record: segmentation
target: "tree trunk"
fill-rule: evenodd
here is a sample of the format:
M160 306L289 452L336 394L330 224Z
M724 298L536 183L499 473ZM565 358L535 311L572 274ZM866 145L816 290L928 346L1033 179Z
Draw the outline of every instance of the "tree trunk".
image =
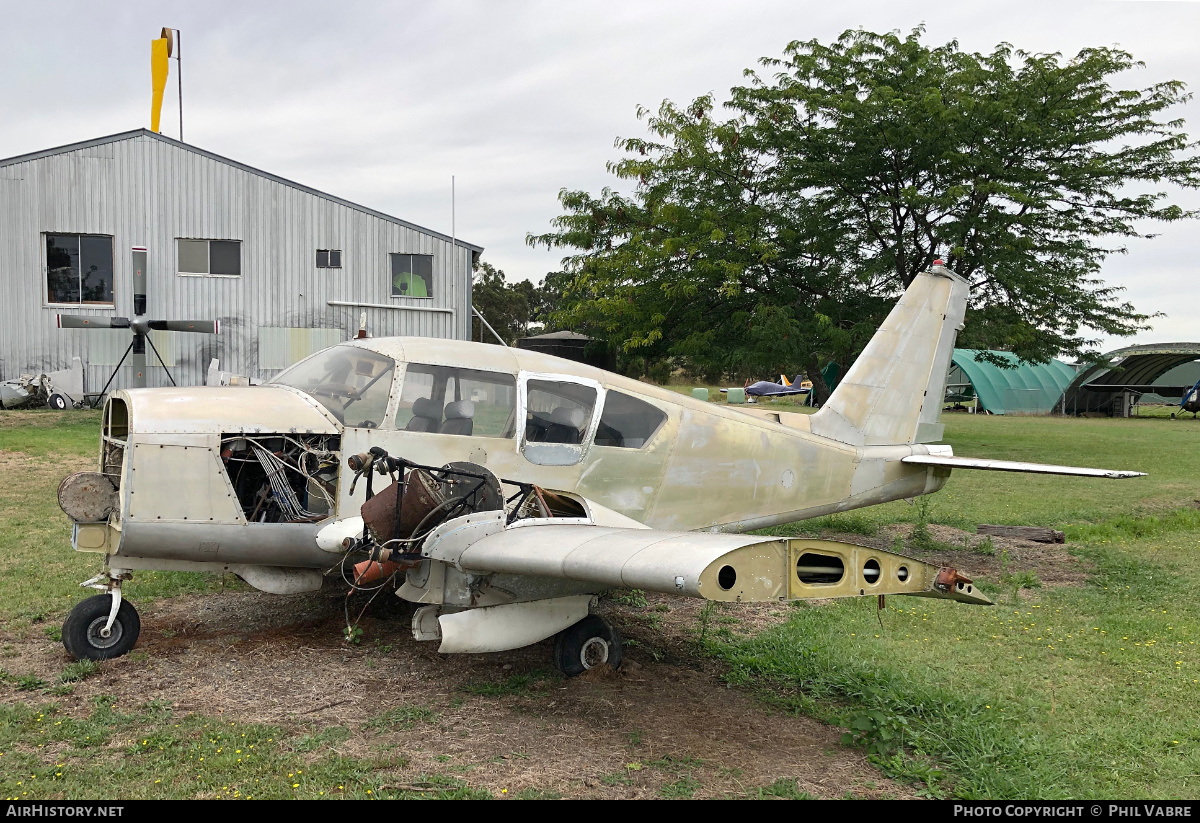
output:
M1011 538L1016 538L1045 543L1064 543L1065 539L1064 532L1048 528L1036 527L1012 526L985 524L978 524L977 529L977 534Z
M808 378L813 384L812 390L814 403L815 406L823 406L827 401L831 393L825 381L820 368L818 359L815 353L810 353L807 358L808 374Z

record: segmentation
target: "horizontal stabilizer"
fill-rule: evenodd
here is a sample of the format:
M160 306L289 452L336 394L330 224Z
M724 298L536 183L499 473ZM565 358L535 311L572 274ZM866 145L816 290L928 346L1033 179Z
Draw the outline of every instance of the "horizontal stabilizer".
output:
M912 455L902 458L903 463L939 466L950 468L1063 475L1121 479L1141 476L1145 476L1145 472L1123 471L999 460L971 458L955 456L923 455Z

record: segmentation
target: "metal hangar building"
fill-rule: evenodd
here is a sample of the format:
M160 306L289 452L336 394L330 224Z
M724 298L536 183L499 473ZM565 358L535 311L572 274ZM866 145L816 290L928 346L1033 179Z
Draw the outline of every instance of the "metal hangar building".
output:
M0 160L0 379L68 368L76 355L85 362L88 391L99 391L130 344L130 329L108 329L110 318L141 316L165 320L218 320L219 335L151 331L146 385L169 385L164 364L179 385L202 385L211 360L219 359L220 369L264 380L310 353L354 336L364 311L371 337L398 335L471 339L471 272L481 248L143 129ZM98 328L58 329L57 314L95 316ZM130 386L129 374L118 374L112 386ZM144 306L135 304L134 291L145 290Z

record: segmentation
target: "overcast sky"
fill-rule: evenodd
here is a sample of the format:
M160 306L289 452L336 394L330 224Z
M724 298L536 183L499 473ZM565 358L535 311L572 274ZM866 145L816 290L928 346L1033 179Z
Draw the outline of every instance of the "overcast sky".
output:
M965 50L986 51L1002 40L1028 51L1073 53L1084 46L1119 45L1147 64L1122 82L1133 87L1176 78L1200 92L1200 1L1034 2L710 2L373 2L35 3L4 1L0 45L0 158L150 125L149 43L164 25L182 30L184 137L189 143L445 233L451 230L450 178L457 177L457 235L486 249L484 257L516 279L540 280L561 255L527 248L525 235L548 231L561 187L597 190L616 181L604 171L616 137L644 134L635 109L712 92L721 98L761 56L778 56L791 39L833 39L846 28L907 31L924 22L930 45L956 38ZM1148 334L1105 344L1200 339L1200 271L1195 264L1200 221L1163 227L1156 240L1131 242L1128 256L1110 258L1103 274L1143 311L1167 313ZM174 60L163 115L163 134L178 137ZM1193 136L1200 136L1200 101L1191 101L1178 111ZM1200 208L1200 194L1186 191L1175 199L1187 208Z

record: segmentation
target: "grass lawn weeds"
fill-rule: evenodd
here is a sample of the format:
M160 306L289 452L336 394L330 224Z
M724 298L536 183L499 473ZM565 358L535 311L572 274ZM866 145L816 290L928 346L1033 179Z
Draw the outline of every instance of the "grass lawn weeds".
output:
M5 581L5 597L0 600L0 621L10 630L22 631L42 622L55 630L68 610L85 595L78 585L100 569L100 555L72 551L70 544L70 523L57 504L56 490L62 478L73 471L94 470L97 461L100 411L0 411L0 477L4 477L0 498L0 571ZM126 588L129 597L139 604L160 597L212 589L222 585L219 576L164 572L142 572Z
M885 773L916 781L932 794L995 798L1194 797L1200 784L1200 720L1191 708L1200 694L1200 609L1191 593L1200 575L1200 496L1189 460L1200 443L1200 422L1154 418L1111 420L945 415L946 440L961 455L1144 470L1151 476L1122 482L958 471L926 507L897 503L793 525L786 533L871 532L922 518L968 530L982 522L1052 526L1067 531L1069 550L1092 565L1087 585L1050 587L1028 575L1019 591L985 581L995 608L894 597L880 616L872 599L796 605L788 621L749 638L731 632L721 607L708 617L699 647L728 666L726 679L751 691L776 710L808 714L844 726L850 744L865 746ZM64 695L94 671L76 664L51 683L0 673L19 698L0 707L0 784L9 797L462 797L482 794L457 777L433 773L399 786L388 782L402 756L394 753L347 757L330 749L337 730L297 731L195 715L177 716L161 703L119 708L101 696L84 706ZM95 413L6 412L0 415L0 467L8 479L0 496L0 552L9 587L0 615L9 634L53 629L82 594L76 584L96 570L96 558L69 550L67 522L54 501L60 477L94 461L98 420ZM220 581L212 576L141 573L129 589L138 602L215 588ZM395 710L370 721L380 728L418 726L437 717L429 711ZM689 772L682 769L678 780L662 788L663 796L687 797L694 791ZM757 790L755 796L804 796L787 782Z
M867 599L797 607L789 622L746 641L712 632L707 650L730 664L729 681L756 689L770 703L844 725L886 773L925 780L931 792L982 798L1195 797L1200 786L1200 719L1192 708L1200 694L1200 609L1191 593L1200 577L1200 493L1190 459L1200 445L1200 424L1189 419L1090 420L946 415L946 438L957 454L1147 471L1150 477L1122 481L1058 478L960 471L929 501L929 520L971 530L982 522L1052 526L1066 531L1069 551L1092 563L1094 572L1085 587L1040 588L1033 577L1017 599L1006 587L984 586L999 603L995 608L973 608L945 602L891 597L882 616ZM892 523L914 521L923 507L898 503L791 526L786 531L797 534L824 530L870 532Z
M118 708L111 699L97 698L86 714L64 712L55 703L36 708L21 704L0 706L0 781L7 799L99 798L108 799L155 799L178 798L223 799L338 798L369 799L469 799L493 797L489 791L469 787L463 779L445 774L423 775L398 785L393 772L405 763L402 756L388 751L364 757L343 757L309 735L288 733L276 726L232 722L194 714L178 717L167 707L151 702L135 708ZM326 729L325 738L337 739Z

